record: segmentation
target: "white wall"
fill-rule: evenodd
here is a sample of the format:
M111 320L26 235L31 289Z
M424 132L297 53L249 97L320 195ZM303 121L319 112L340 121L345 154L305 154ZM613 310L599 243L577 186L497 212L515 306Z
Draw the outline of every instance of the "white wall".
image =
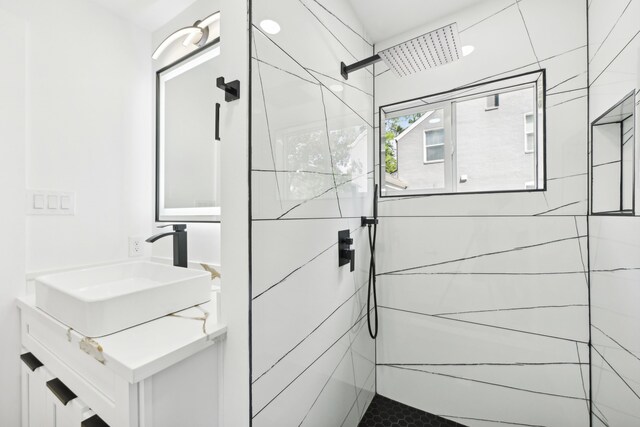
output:
M0 348L0 383L2 387L0 394L0 424L7 426L18 426L20 421L20 346L20 335L19 316L15 301L16 296L22 293L24 288L25 260L25 222L23 206L25 194L25 67L26 27L24 21L0 9L0 55L3 59L3 69L0 81L0 158L0 186L3 234L0 244L0 334L2 341Z
M222 409L222 425L240 427L249 426L249 314L248 310L249 292L249 222L248 201L249 197L248 170L248 92L249 83L247 2L234 0L201 0L196 2L161 28L153 33L153 44L154 48L167 36L177 29L186 26L219 10L221 14L220 29L222 42L220 60L221 74L229 81L237 79L241 80L241 99L230 103L222 103L220 124L222 140L220 147L221 163L221 224L201 223L188 223L190 260L222 265L223 282L221 295L222 307L222 321L227 324L228 331L224 346ZM178 44L174 49L169 49L154 65L155 71L180 58L185 52L183 46ZM171 240L163 239L154 244L153 256L172 257Z
M0 91L3 102L0 108L1 149L2 221L6 226L2 243L2 290L0 294L0 313L3 342L0 355L0 381L4 388L0 396L0 425L19 426L19 326L15 297L24 292L25 272L102 262L127 258L127 236L151 233L150 223L153 186L150 176L152 164L150 34L88 1L64 0L53 2L42 0L13 1L0 0L0 49L4 62ZM25 188L76 192L76 216L25 217Z
M150 234L153 186L151 169L153 154L151 108L152 73L150 63L151 35L91 2L79 0L46 1L32 0L17 2L2 0L0 6L21 16L28 24L27 39L27 188L76 192L76 216L40 216L27 218L27 271L34 271L123 259L128 257L128 236ZM24 206L15 206L23 213Z
M237 79L241 81L241 99L223 104L221 108L221 134L224 138L221 148L222 168L221 199L222 203L221 220L224 225L221 236L221 247L225 249L221 254L223 281L221 297L222 303L222 320L227 324L228 332L224 347L224 365L222 403L223 426L246 427L250 422L249 305L250 262L249 257L249 174L248 150L249 104L248 88L249 84L248 2L233 0L223 0L221 4L221 39L225 44L221 46L222 74L229 81Z
M253 0L252 5L252 54L251 159L252 277L251 288L252 410L254 427L306 425L356 427L375 393L374 342L369 336L366 324L366 297L369 257L367 229L361 226L360 216L371 213L373 180L373 75L365 70L352 74L346 82L339 73L339 61L351 62L371 55L373 50L359 20L346 0L283 0L279 1ZM355 269L338 265L338 234L339 230L350 230L355 252ZM260 30L260 21L271 18L281 25L281 32L269 35Z
M594 427L636 425L640 422L640 403L638 399L640 376L640 333L636 326L640 320L640 313L637 302L639 297L640 219L636 217L589 216L590 267L592 366L593 404L592 422ZM636 124L634 138L629 142L635 146L636 216L638 212L639 157L637 132L640 125L640 24L640 1L612 0L592 0L589 7L589 33L590 121L594 120L632 91L635 91L635 104ZM594 181L594 185L598 189L604 186Z
M586 2L582 0L521 0L490 0L376 45L378 50L457 21L462 45L475 45L475 52L456 63L399 79L383 65L376 65L376 105L381 105L546 68L546 130L547 190L543 192L460 195L380 199L380 221L376 254L381 331L377 341L377 392L383 395L470 426L496 426L505 424L583 426L589 424L588 317L587 244L587 96Z
M217 265L221 265L220 245L221 223L192 223L187 226L188 234L188 246L189 260ZM152 33L152 43L154 49L169 35L179 28L192 25L196 20L204 18L221 9L220 0L198 0L162 27ZM153 78L155 83L155 71L177 60L188 51L181 43L177 43L167 49L163 55L153 63L154 74ZM173 249L171 239L161 239L153 244L151 251L153 256L171 258ZM222 56L213 60L222 60ZM155 180L155 176L152 171L152 178ZM221 14L221 21L225 20ZM212 76L213 80L219 76ZM224 52L223 46L220 52ZM160 232L156 228L154 232Z

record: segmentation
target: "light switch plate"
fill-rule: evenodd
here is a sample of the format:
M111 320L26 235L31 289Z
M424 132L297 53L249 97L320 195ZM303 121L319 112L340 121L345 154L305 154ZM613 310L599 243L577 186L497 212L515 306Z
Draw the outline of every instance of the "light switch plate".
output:
M72 205L71 197L67 195L62 195L60 198L60 209L64 211L67 211L71 209Z
M26 207L26 213L29 215L75 215L75 193L62 191L38 190L27 190Z
M32 208L34 209L41 210L45 209L45 196L42 194L38 193L34 193L31 199L32 199Z
M48 194L47 197L47 209L52 210L58 210L59 206L59 198L57 195L53 194Z

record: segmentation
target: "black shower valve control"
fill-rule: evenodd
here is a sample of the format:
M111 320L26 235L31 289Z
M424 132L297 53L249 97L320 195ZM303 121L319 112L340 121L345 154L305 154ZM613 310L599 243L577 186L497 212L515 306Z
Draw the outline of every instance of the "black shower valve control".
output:
M355 268L355 250L351 249L351 245L354 243L353 238L350 237L350 230L342 230L338 232L338 241L339 249L338 253L339 257L339 266L342 266L348 264L350 265L350 271L353 272Z

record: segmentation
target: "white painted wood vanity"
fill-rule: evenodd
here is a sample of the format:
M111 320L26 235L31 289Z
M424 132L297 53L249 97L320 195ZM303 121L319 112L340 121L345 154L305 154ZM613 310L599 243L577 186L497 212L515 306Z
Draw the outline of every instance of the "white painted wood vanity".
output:
M35 306L35 295L19 298L17 304L21 313L21 340L24 354L31 353L42 365L32 370L26 363L22 363L22 427L89 427L106 425L110 427L179 427L218 426L220 415L219 401L222 384L222 347L226 333L226 326L219 323L220 304L219 289L213 286L211 301L105 336L91 339L66 326ZM76 397L65 405L45 383L57 377Z

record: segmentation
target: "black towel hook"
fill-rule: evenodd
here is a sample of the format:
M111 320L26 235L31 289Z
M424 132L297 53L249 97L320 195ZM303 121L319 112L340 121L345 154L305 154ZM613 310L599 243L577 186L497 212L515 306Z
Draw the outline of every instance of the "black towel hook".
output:
M240 83L238 79L228 83L225 83L225 77L217 77L217 87L221 89L225 92L225 101L229 102L237 100L240 98Z

